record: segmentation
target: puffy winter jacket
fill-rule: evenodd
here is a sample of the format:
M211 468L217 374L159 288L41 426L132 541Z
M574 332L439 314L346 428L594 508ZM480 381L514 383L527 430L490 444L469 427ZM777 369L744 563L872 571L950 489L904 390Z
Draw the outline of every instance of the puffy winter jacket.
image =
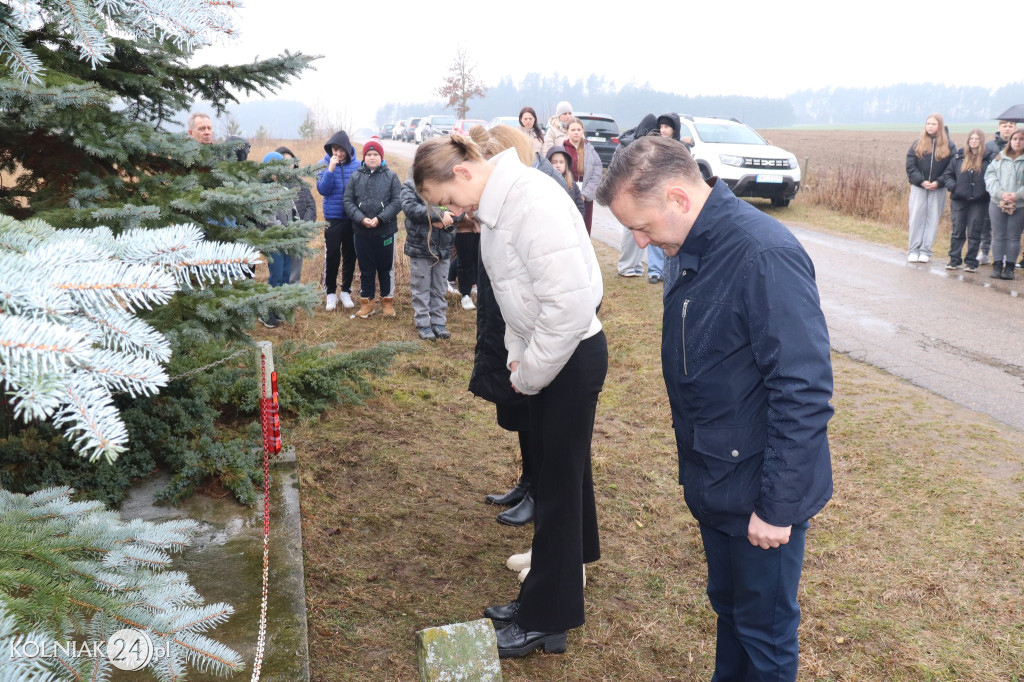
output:
M508 149L489 160L494 168L481 197L476 216L481 224L481 258L490 276L495 296L506 324L505 345L508 350L507 367L513 362L521 363L511 375L511 382L525 395L537 394L556 377L581 341L598 333L603 328L595 313L603 295L603 283L599 264L581 215L567 195L540 172L521 163L515 149Z
M986 152L990 154L993 159L996 155L1003 150L1007 143L1007 140L1003 139L998 131L994 134L994 138L986 143Z
M585 206L583 197L579 183L574 182L570 189L563 176L556 171L550 161L553 155L560 153L569 156L563 145L554 145L547 153L547 158L545 161L546 168L539 168L550 175L564 186L573 200L582 215L585 210Z
M476 322L477 338L474 355L474 363L468 391L479 397L501 406L525 408L526 396L515 392L512 388L507 362L508 354L504 341L506 327L489 278L481 260L478 269L477 284L478 288ZM503 423L501 410L499 409L499 424L506 428L512 428Z
M579 148L573 146L566 137L564 147L573 160L574 176L581 184L580 189L586 201L593 201L602 176L603 166L599 155L593 145L584 139L582 140L583 156L583 170L581 179L577 168Z
M346 213L353 220L353 232L369 232L383 236L397 234L397 216L402 211L401 184L397 175L383 162L377 170L371 170L364 163L351 177L345 189L344 198L344 208ZM379 225L374 228L368 228L361 223L364 218L379 218Z
M321 163L329 166L332 145L338 145L349 150L348 156L349 160L343 164L339 163L333 172L329 172L326 168L317 174L317 190L324 197L323 205L324 217L328 220L336 220L351 217L346 215L343 205L343 200L345 189L350 177L359 167L360 163L346 133L341 130L332 136L324 146L326 153Z
M1001 201L1001 195L1009 191L1016 195L1015 207L1020 208L1024 205L1024 154L1014 159L1008 158L1004 149L990 164L985 174L985 180L986 188L990 195L991 202L997 204Z
M935 159L934 153L938 138L932 138L932 151L918 158L915 150L916 142L910 146L906 160L906 169L910 184L920 187L924 181L940 181L943 174L956 153L956 148L952 141L948 142L949 154L945 159Z
M565 127L558 116L552 116L549 122L543 145L542 146L541 153L546 155L547 152L553 145L565 143L567 136L567 132Z
M405 217L404 225L407 233L404 249L405 255L411 258L429 258L438 260L451 259L455 236L455 223L447 227L437 228L431 225L432 222L441 222L441 216L434 207L428 219L428 208L416 191L411 174L402 186L400 194L402 207Z
M960 149L948 165L942 177L942 183L950 193L952 200L973 201L988 200L989 196L986 189L984 177L993 155L984 153L980 171L970 170L965 172L961 170L965 156L964 149Z

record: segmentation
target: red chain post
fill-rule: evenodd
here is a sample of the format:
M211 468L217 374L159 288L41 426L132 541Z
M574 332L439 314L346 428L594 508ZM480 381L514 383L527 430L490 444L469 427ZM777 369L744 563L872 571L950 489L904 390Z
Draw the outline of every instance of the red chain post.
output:
M281 442L277 374L273 367L272 345L268 342L257 342L257 351L259 355L261 392L260 403L260 415L264 446L263 467L264 471L263 540L263 565L261 607L257 646L251 682L259 682L265 648L269 569L270 503L270 481L269 466L270 456L278 454L281 449Z

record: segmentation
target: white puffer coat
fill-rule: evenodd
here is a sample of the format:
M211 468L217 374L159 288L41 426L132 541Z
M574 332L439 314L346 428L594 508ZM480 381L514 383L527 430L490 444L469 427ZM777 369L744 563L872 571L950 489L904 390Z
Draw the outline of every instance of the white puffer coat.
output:
M476 216L481 224L481 257L491 281L496 299L506 324L505 344L508 351L508 365L517 360L520 364L511 375L512 384L521 392L528 395L537 394L557 376L581 341L598 333L603 328L595 312L603 297L603 281L595 252L579 211L564 190L542 173L521 163L514 148L491 158L494 169L481 197Z

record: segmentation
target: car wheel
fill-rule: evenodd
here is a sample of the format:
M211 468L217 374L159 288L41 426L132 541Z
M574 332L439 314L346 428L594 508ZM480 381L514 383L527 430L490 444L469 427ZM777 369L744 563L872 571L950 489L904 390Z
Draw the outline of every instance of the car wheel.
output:
M709 167L702 163L701 162L698 166L702 176L703 180L708 180L712 175Z
M779 207L788 207L791 200L781 197L772 197L771 202L772 206Z

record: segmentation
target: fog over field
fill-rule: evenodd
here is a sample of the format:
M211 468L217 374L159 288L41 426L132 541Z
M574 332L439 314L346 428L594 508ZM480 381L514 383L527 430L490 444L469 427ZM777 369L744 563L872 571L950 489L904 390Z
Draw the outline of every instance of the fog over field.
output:
M641 13L622 4L622 12L573 9L564 15L579 43L556 48L550 37L560 15L548 5L507 5L441 6L400 0L381 4L355 3L341 6L303 0L283 4L266 0L249 0L239 11L237 38L200 51L195 59L210 63L240 63L290 50L323 55L313 71L278 93L278 98L334 110L356 127L375 124L379 107L387 102L425 102L431 100L460 43L478 65L476 73L490 87L507 78L518 84L529 73L561 77L574 84L596 73L616 89L632 84L679 95L739 95L781 99L799 92L827 88L874 88L905 83L936 83L951 86L976 86L992 92L1019 77L1012 67L1015 40L984 40L985 64L1008 64L1004 74L997 68L979 68L976 60L952 58L958 25L976 23L979 35L1000 29L997 19L1008 7L988 0L973 3L960 20L936 7L868 0L851 6L797 0L781 5L739 0L728 5L666 4ZM941 38L923 39L934 24L942 25ZM1015 90L1024 102L1024 85Z

